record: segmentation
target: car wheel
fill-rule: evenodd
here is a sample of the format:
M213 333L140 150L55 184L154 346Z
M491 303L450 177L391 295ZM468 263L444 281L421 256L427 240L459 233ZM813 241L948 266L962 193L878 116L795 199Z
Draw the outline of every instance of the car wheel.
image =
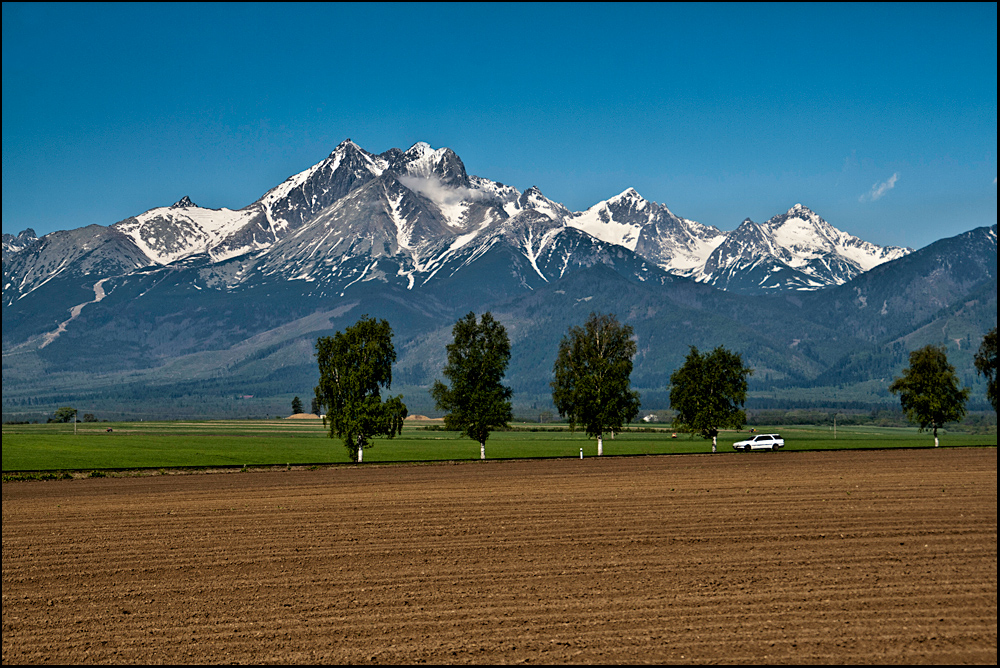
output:
M749 452L752 450L752 446L748 444L749 445L744 446L744 452Z
M773 444L772 446L772 450L775 451L779 450L778 449L778 445L777 444Z

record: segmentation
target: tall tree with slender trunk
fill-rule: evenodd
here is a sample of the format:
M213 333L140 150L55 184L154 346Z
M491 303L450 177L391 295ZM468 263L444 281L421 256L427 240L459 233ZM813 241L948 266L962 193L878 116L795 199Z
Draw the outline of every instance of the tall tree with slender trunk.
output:
M673 424L677 430L699 432L703 437L712 439L712 453L717 452L717 438L720 428L740 429L746 424L746 415L743 409L748 388L748 378L754 370L744 365L740 354L732 352L721 346L703 355L692 345L683 365L670 376L670 407L677 411Z
M450 388L439 381L435 382L430 392L439 410L448 411L444 419L446 428L457 430L480 444L480 459L486 459L485 445L491 431L508 427L512 418L511 389L502 383L510 358L510 344L505 328L487 311L477 323L476 314L471 312L453 326L453 342L447 346L448 362L442 372L451 384Z
M370 447L372 436L381 435L391 438L401 432L407 410L401 396L390 397L383 403L379 388L389 389L392 380L391 368L396 356L392 340L392 330L387 321L371 319L366 314L354 325L330 337L320 337L315 344L321 379L314 392L319 407L326 409L331 438L342 438L352 460L361 463L364 449Z
M620 324L614 315L592 313L582 327L572 327L560 343L556 361L553 370L555 379L551 382L553 401L560 415L569 418L572 430L581 423L588 435L597 439L597 455L603 455L603 433L620 431L624 425L637 417L640 405L639 393L630 389L630 377L637 348L632 327Z
M889 388L892 393L899 394L902 408L911 422L919 425L920 432L929 429L933 431L935 447L939 446L938 430L948 422L961 420L965 414L965 404L970 394L969 388L961 388L954 368L947 360L946 346L927 345L910 353L908 366Z

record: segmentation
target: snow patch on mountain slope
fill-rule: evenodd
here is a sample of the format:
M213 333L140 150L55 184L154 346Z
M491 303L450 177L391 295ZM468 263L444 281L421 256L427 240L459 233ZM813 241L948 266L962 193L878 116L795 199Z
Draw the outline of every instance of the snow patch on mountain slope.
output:
M386 199L389 207L388 214L391 221L396 229L396 239L398 247L405 250L410 250L413 231L413 223L407 219L402 212L401 204L404 198L403 192L394 196L387 192Z
M573 227L581 230L600 240L627 248L634 251L637 244L642 225L633 222L616 220L611 205L631 196L635 191L630 188L618 196L609 200L599 203L580 213L576 213L566 221L567 226Z
M309 180L316 172L327 167L333 172L339 167L342 158L342 154L338 152L331 157L303 171L291 176L283 182L263 195L260 200L267 211L271 210L275 203L286 198L292 190L299 187Z
M537 262L546 248L551 245L554 241L562 232L563 228L550 228L540 235L536 234L535 230L528 230L524 236L520 239L520 248L537 274L548 283L549 280L538 266Z
M664 270L677 275L689 277L704 283L709 277L704 270L707 260L716 249L724 243L726 237L721 235L706 240L698 239L690 246L674 254L669 263L658 265Z
M499 201L502 208L509 217L515 215L520 209L517 203L518 199L521 195L521 192L511 186L473 175L469 177L469 182L471 187L487 196L487 199L491 199Z
M217 210L193 207L163 207L152 209L133 218L116 223L114 227L131 238L136 245L152 262L164 265L195 254L208 252L212 247L247 224L257 211L251 208L234 211L225 208Z
M785 263L794 268L800 268L808 274L815 273L815 268L807 266L816 259L839 257L854 265L863 273L883 263L906 255L910 250L897 247L881 247L853 236L834 227L803 205L797 203L784 215L773 218L762 226L770 238L789 253ZM830 264L824 263L828 270Z

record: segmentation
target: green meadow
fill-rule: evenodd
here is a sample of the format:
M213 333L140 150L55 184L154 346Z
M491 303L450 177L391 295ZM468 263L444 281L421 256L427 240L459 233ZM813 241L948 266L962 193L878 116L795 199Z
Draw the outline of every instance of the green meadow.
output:
M305 465L350 463L341 439L330 439L320 422L312 420L90 423L69 424L4 425L2 435L2 471L34 471L110 470L114 469ZM933 447L933 437L914 428L840 427L835 435L830 427L760 427L757 432L779 432L786 439L786 451L863 448ZM565 457L596 456L596 441L579 431L573 434L563 425L520 424L513 431L493 432L485 447L488 459ZM363 454L365 463L470 460L479 458L479 444L455 433L408 423L400 437L379 440ZM673 437L670 430L623 432L604 439L604 455L654 455L711 452L711 442L684 433ZM942 433L941 446L996 446L996 436ZM719 452L733 454L732 443L746 438L749 432L723 432L719 438ZM738 456L770 456L774 453L756 452Z

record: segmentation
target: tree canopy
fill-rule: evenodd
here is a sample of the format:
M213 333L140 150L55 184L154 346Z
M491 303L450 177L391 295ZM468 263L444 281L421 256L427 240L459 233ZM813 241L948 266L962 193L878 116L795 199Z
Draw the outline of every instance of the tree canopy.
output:
M396 356L392 340L392 329L385 320L376 320L364 315L356 324L330 337L320 337L315 344L320 376L315 392L317 404L326 409L331 438L342 438L353 461L362 462L364 449L370 447L372 436L379 435L391 438L401 432L407 410L401 396L391 397L383 403L379 388L388 389L391 385L391 368Z
M77 414L77 409L70 407L61 407L55 411L53 416L50 420L50 422L57 422L64 423L73 422Z
M997 411L996 369L997 345L997 327L993 327L984 337L980 347L975 356L975 365L978 373L986 378L987 384L987 397L993 407L994 411Z
M744 365L740 354L732 352L721 346L706 354L702 354L692 345L683 365L671 375L670 402L673 409L677 411L673 424L676 429L700 433L703 437L713 439L712 451L716 453L719 428L741 429L746 424L746 415L742 407L745 403L748 387L747 378L753 374L753 369Z
M919 425L920 432L932 428L936 447L940 444L937 431L947 422L962 420L965 414L965 405L970 393L969 388L959 388L959 380L952 365L948 363L946 346L928 345L910 353L908 366L889 388L892 393L899 394L902 408L910 421Z
M630 389L630 377L637 348L632 326L619 324L614 315L592 313L582 327L571 327L560 343L557 358L553 368L554 378L551 384L553 401L560 415L569 418L572 430L582 423L588 435L598 439L598 455L603 453L603 433L618 431L638 415L640 403L639 393Z
M477 323L476 315L471 312L453 326L453 342L447 346L448 361L442 373L450 382L450 388L437 380L430 391L438 410L448 411L444 419L446 428L460 431L466 436L480 443L480 457L485 460L485 444L492 430L506 428L512 418L511 389L501 384L510 359L510 344L505 328L487 311Z
M291 403L292 414L300 414L304 413L303 405L300 398L297 396L295 396Z

